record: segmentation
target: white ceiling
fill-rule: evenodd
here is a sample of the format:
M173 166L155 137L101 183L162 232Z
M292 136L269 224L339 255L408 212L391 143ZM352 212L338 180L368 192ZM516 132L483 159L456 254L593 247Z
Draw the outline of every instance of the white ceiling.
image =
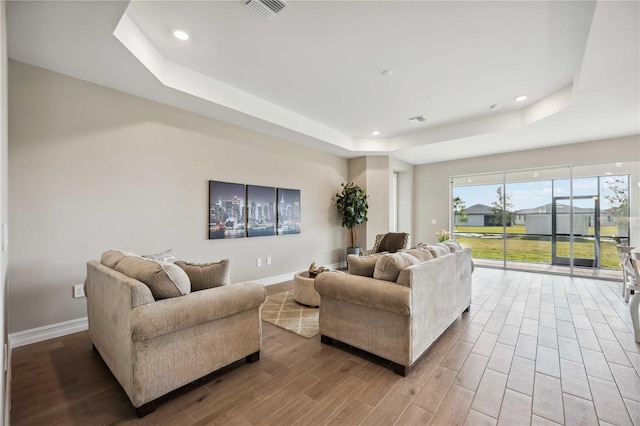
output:
M283 12L267 23L247 8L244 1L53 2L9 1L7 7L9 58L226 121L346 157L370 154L386 154L416 164L621 136L640 134L640 11L638 2L533 1L529 2L337 1L289 1ZM170 31L180 28L192 35L187 43L175 39ZM415 126L407 118L423 114L428 121ZM523 93L530 97L519 104L512 99ZM390 77L381 74L384 69L394 70ZM493 103L501 106L495 111L488 109ZM372 130L380 130L380 136L371 136Z

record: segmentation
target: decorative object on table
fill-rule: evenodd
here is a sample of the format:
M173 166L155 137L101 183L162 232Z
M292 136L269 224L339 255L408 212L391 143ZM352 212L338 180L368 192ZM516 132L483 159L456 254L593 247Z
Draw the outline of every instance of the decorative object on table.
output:
M245 184L232 183L217 181L209 181L209 239L223 239L244 238L245 234Z
M346 184L342 183L342 192L336 194L336 202L338 211L342 217L342 226L350 230L350 246L347 250L347 254L359 254L360 249L356 246L357 238L355 226L364 223L368 221L367 215L368 209L367 195L360 187L352 182Z
M300 190L294 189L277 188L277 195L278 210L277 221L277 235L294 234L299 234L301 231L300 227L301 219L300 194Z
M271 187L251 185L247 185L247 236L250 237L276 235L276 196L275 187Z
M440 243L449 239L450 235L449 231L443 229L442 231L436 232L436 235L439 241Z
M314 276L317 275L319 268L315 261L313 261L308 270L310 276Z
M294 299L293 291L284 292L268 296L265 302L262 306L262 320L299 335L307 338L311 338L317 336L319 332L319 310L316 308L312 308L300 305Z
M314 277L323 272L331 271L328 267L324 266L318 266L314 260L310 266L308 270L309 276Z

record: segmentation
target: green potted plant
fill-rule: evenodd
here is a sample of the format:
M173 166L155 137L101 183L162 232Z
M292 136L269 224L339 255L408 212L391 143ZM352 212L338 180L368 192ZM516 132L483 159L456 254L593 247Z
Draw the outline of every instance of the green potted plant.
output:
M356 245L356 233L355 226L364 223L368 221L367 215L368 207L367 196L363 190L352 182L346 184L342 183L342 192L336 194L336 202L338 211L342 217L342 226L350 230L350 246L347 250L347 254L359 254L360 249Z

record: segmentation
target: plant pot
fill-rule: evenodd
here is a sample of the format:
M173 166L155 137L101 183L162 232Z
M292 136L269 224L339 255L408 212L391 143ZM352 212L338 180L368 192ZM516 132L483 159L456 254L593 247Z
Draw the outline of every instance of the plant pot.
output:
M347 255L352 254L359 255L360 253L360 248L358 247L348 247L347 250Z

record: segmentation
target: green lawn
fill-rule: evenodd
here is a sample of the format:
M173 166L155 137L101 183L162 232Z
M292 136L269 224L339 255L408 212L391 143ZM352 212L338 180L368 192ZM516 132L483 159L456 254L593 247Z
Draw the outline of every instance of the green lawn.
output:
M489 233L502 234L503 230L503 227L499 226L473 227L467 226L457 226L454 230L455 232L472 233ZM611 225L607 226L602 226L600 230L601 236L611 236L616 234L617 230L616 225ZM525 225L514 225L506 228L506 234L525 234ZM594 232L594 228L590 227L588 231L592 236Z
M551 237L539 237L545 239L531 239L534 237L520 236L510 236L507 240L507 261L514 261L540 263L551 263ZM471 248L474 258L494 259L503 260L503 238L484 238L476 236L466 236L456 235L455 238L465 247ZM601 267L619 269L619 258L614 242L601 241L600 252ZM593 258L593 241L581 239L576 239L574 243L574 258ZM558 256L569 257L569 241L557 243Z

